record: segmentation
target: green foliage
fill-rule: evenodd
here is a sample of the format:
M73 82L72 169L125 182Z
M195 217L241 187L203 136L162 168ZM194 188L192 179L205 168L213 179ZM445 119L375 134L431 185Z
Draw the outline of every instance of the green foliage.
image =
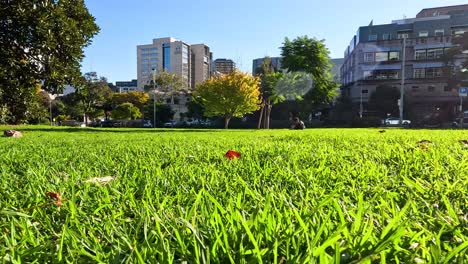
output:
M112 92L108 85L107 80L103 77L98 78L96 72L90 72L81 77L79 83L76 87L75 86L76 90L71 98L75 100L73 103L74 106L80 106L83 112L86 116L85 122L87 122L87 117L93 117L98 110L103 110L107 101L111 96Z
M141 92L135 91L130 91L132 92L122 93L112 93L110 101L111 101L111 106L114 107L124 103L131 103L135 106L141 110L142 110L144 105L148 103L149 99L150 99L148 93Z
M133 120L141 117L141 113L138 107L135 106L131 103L124 103L119 105L113 110L111 114L113 119L122 120L129 120L129 119Z
M163 71L158 73L154 76L155 78L156 79L150 81L152 82L145 86L145 91L150 92L148 91L153 91L153 81L158 92L161 92L171 97L171 100L173 100L173 95L177 92L181 91L183 88L187 88L187 86L179 75L176 74Z
M205 109L205 115L210 116L223 116L225 119L225 128L227 128L230 120L233 117L241 117L248 113L252 113L260 108L261 99L260 101L259 79L248 74L237 71L232 72L232 73L216 76L198 85L194 93L194 97Z
M165 123L170 121L174 119L173 118L175 113L171 108L170 105L164 104L160 103L162 102L157 102L156 109L156 119L157 125L161 126ZM154 111L154 106L153 104L154 100L150 100L144 107L144 113L145 119L153 121Z
M43 83L42 89L57 94L62 91L64 84L74 84L80 74L80 64L83 57L83 48L90 44L92 37L100 30L94 22L94 18L89 13L83 0L74 1L70 0L54 1L0 0L0 104L5 105L12 115L11 122L16 123L25 122L28 109L28 103L34 95L37 83L40 79Z
M453 36L452 39L453 46L443 55L441 59L445 62L446 67L445 74L449 77L448 84L451 87L455 88L459 86L468 86L468 57L467 53L468 49L468 32L465 32L465 34Z
M330 71L331 67L329 52L325 45L324 40L318 40L304 36L302 37L298 37L292 41L286 38L283 44L281 55L282 55L282 67L289 72L306 72L311 74L314 82L313 89L304 97L313 104L318 105L331 102L336 94L335 90L339 85L333 81Z
M400 93L399 89L388 85L381 85L376 88L376 91L371 94L369 101L369 109L377 112L380 117L387 117L387 114L390 114L392 116L397 117L399 116L399 112L398 99L400 99Z
M187 116L188 117L190 118L201 119L205 116L204 115L205 110L203 106L199 103L194 100L192 100L186 103L188 109Z
M467 203L468 175L468 150L457 141L466 138L466 132L453 130L411 130L389 129L383 134L377 129L319 129L299 131L280 130L270 131L227 131L211 130L204 133L185 131L114 129L52 129L19 127L25 136L21 139L0 138L0 228L2 236L0 254L5 262L22 262L107 263L118 262L141 263L243 263L355 263L468 263ZM64 204L58 208L44 192L59 192ZM93 177L117 177L106 185L85 182ZM223 156L229 148L241 152L241 159L229 160ZM415 142L423 139L432 141L425 150Z

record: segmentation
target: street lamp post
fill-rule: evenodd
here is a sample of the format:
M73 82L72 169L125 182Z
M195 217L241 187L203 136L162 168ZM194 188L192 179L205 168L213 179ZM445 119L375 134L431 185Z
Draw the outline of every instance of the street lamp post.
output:
M154 94L153 111L153 126L155 129L156 125L156 88L155 84L156 78L156 70L157 69L153 68L153 88Z
M406 36L403 36L402 64L402 68L401 75L402 73L400 92L399 112L400 115L399 122L400 127L403 123L403 119L404 101L404 96L405 76L406 53Z

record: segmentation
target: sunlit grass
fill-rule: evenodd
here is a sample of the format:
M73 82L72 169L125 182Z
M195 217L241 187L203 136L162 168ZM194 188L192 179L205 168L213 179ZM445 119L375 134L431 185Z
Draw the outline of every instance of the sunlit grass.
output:
M0 262L112 262L166 263L171 262L206 263L359 263L411 263L468 262L468 150L459 140L468 138L468 132L451 130L441 131L388 129L384 134L374 129L322 129L299 131L280 130L266 131L177 130L99 129L56 129L20 127L25 137L18 139L0 137ZM63 202L61 208L52 202L45 192L59 192ZM116 177L107 184L85 182L93 177ZM223 156L230 149L241 152L241 159L229 160ZM432 141L423 148L416 142L424 139Z

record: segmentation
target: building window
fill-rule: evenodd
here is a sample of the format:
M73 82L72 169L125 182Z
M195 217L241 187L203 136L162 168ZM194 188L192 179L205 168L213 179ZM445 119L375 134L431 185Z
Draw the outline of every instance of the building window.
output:
M444 91L447 92L451 92L452 90L450 86L446 85L445 87L444 85Z
M392 61L397 61L401 58L399 58L400 52L398 52L392 51L394 52L389 52L389 60Z
M465 32L465 30L463 29L453 29L452 31L452 35L463 35Z
M372 76L372 72L370 71L364 71L363 74L363 78L366 80L373 79L371 78Z
M375 55L375 61L377 62L388 61L388 54L389 56L388 52L376 52Z
M444 50L442 49L429 49L427 52L427 58L430 59L439 59L443 56L444 52Z
M368 94L368 90L366 89L364 90L362 90L362 94Z
M428 87L428 92L434 92L435 90L435 86L431 85L429 86Z
M438 78L442 76L442 68L427 68L426 71L426 78Z
M425 60L426 58L426 50L416 50L415 53L415 59L418 60Z
M383 40L391 40L391 35L392 34L387 33L383 34Z
M428 37L429 36L429 32L427 31L420 31L419 33L419 37Z
M163 47L163 69L166 70L170 70L171 68L170 59L171 61L170 52L170 44L164 44Z
M369 35L369 41L376 41L377 39L377 35L375 34L371 34L373 35Z
M418 91L419 90L419 86L412 86L412 90L414 91Z
M445 31L443 30L445 29L436 29L435 32L435 36L444 36Z
M409 38L409 34L407 33L398 33L397 38L400 39L404 39L405 37L405 39Z
M374 53L364 53L364 61L367 62L373 62L374 60Z
M414 78L417 79L425 78L425 69L423 68L419 69L414 69Z

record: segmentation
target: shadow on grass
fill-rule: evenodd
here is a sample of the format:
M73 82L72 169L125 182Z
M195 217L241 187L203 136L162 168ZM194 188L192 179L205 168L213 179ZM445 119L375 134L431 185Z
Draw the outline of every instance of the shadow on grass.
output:
M215 129L173 129L175 128L168 129L159 128L161 129L136 128L89 128L67 127L56 127L52 128L38 127L37 128L33 127L21 127L17 130L25 132L52 132L75 133L165 133L172 132L170 133L191 132L219 132L223 130Z

